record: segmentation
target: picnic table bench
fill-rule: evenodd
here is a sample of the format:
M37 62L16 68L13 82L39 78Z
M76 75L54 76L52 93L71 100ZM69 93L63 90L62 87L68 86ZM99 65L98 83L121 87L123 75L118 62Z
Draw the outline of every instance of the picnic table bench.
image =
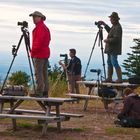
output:
M73 98L86 100L85 101L84 106L84 110L87 110L88 105L88 101L90 100L97 99L102 99L102 100L104 104L105 109L109 108L108 107L108 103L111 102L111 101L115 103L115 104L114 108L116 108L118 104L123 102L123 97L122 99L123 91L124 89L128 87L136 87L139 85L137 84L129 84L128 82L120 83L107 83L103 82L101 83L100 81L100 86L103 87L112 87L116 89L117 89L118 93L116 97L117 98L104 98L97 96L92 95L92 92L95 88L96 87L98 86L98 82L96 81L77 81L77 84L82 85L84 85L87 89L88 87L88 90L86 94L72 94L74 93L67 94Z
M0 118L11 118L12 120L13 125L13 129L16 129L16 119L33 119L42 120L43 122L42 135L45 135L47 131L47 127L48 123L52 123L53 122L57 123L57 127L60 132L61 128L61 123L62 121L66 121L70 120L71 117L77 117L75 118L82 117L84 116L81 114L62 113L60 111L60 107L63 103L68 102L73 102L77 100L70 98L55 98L51 97L47 98L40 98L25 96L4 96L0 95ZM39 104L43 111L29 110L22 109L18 109L18 108L21 104L24 101L35 101ZM4 103L8 103L6 102L10 103L10 108L8 108L4 109ZM54 111L56 112L51 112L51 107L54 106L56 110ZM33 115L28 115L30 114L23 115L23 113L28 113L35 114ZM40 114L39 115L35 115L36 114ZM16 114L19 113L21 114Z

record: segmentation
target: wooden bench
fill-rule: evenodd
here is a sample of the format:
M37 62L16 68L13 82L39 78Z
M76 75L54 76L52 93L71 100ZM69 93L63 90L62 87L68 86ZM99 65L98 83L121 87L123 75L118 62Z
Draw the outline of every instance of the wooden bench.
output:
M40 114L44 115L46 113L44 111L34 110L18 109L16 109L15 108L14 113L20 114L27 113L36 114ZM80 118L84 116L83 114L79 114L65 113L60 113L60 116L71 117L76 118ZM56 112L51 112L49 113L51 117L51 115L56 115ZM2 111L10 111L10 108L6 108Z
M54 123L63 121L67 121L70 120L71 117L78 118L80 118L84 116L81 114L64 113L60 113L60 117L58 117L56 116L56 112L50 112L48 116L44 116L46 113L44 111L34 110L16 109L15 109L13 113L18 113L16 114L0 114L0 119L8 118L15 119L34 119L38 120L39 125L40 124L43 124L42 133L42 135L46 135L47 128L47 124L50 123ZM39 114L41 115L23 115L23 113ZM10 108L5 108L3 111L5 112L10 111Z
M67 120L65 119L68 119L63 116L58 117L54 116L43 116L39 115L41 116L35 115L37 116L33 115L21 115L17 114L19 115L15 114L0 114L0 119L10 118L11 119L16 119L14 120L19 119L33 119L42 120L43 122L42 135L46 135L48 123L55 122L59 122Z
M115 104L113 111L114 112L116 112L116 108L118 103L122 103L123 101L123 99L121 98L104 98L94 95L90 95L78 94L70 93L66 95L70 96L72 98L81 99L79 100L84 100L88 101L89 100L102 100L102 101L104 104L105 109L108 109L108 104L114 102ZM87 106L87 104L84 105L84 110L86 110Z
M44 121L43 122L43 126L46 128L42 130L44 135L46 134L47 129L47 124L49 123L56 122L57 124L57 128L60 132L61 130L61 122L64 121L68 121L73 116L77 117L79 116L80 118L80 115L74 114L61 113L60 106L62 106L64 102L65 103L72 102L76 100L77 99L67 98L56 98L52 97L46 98L41 98L26 96L20 97L22 96L0 96L0 113L6 113L10 116L8 116L7 117L11 118L12 120L14 130L16 130L16 119L20 118L21 120L23 112L27 113L29 112L35 114L37 114L36 110L34 111L29 111L25 110L20 113L17 114L17 112L21 112L21 110L17 110L18 107L20 107L21 103L25 101L35 101L39 104L43 111L44 112L39 112L37 113L43 116L41 116L36 117L32 116L26 117L29 115L23 116L23 118L31 119L36 118L38 120ZM4 102L8 100L10 104L10 109L6 112L4 112ZM55 107L55 112L51 112L51 107ZM45 116L50 118L51 116L53 120L48 120L50 119L45 118ZM14 104L13 100L17 100L16 101ZM22 115L20 116L13 116L15 115ZM5 116L1 116L1 117L5 117L6 119L6 116ZM55 116L56 118L56 121L54 118ZM44 116L44 118L41 117ZM57 118L61 118L59 119L57 119ZM44 125L45 123L46 125ZM18 111L15 111L16 110ZM36 113L33 113L34 112Z

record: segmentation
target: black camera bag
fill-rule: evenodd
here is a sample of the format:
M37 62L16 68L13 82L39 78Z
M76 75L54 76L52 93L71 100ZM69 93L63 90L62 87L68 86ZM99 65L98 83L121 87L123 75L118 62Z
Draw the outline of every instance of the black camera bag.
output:
M140 84L140 76L135 76L137 75L133 76L130 76L132 77L128 78L129 83L132 84Z
M99 89L98 96L102 97L105 98L103 97L108 98L114 98L117 94L115 90L111 87L103 87Z

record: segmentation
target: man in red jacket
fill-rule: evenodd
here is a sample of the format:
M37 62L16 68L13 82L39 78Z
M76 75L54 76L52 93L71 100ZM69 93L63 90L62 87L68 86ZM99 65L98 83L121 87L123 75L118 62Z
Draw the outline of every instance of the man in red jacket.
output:
M36 83L37 89L36 87L36 92L35 94L31 94L31 96L38 97L48 97L48 59L50 56L50 51L49 44L51 39L50 34L50 32L46 25L45 26L44 22L46 18L43 14L37 11L36 11L28 16L33 16L33 21L36 27L34 29L32 33L32 42L31 57L33 58L33 62L35 71Z

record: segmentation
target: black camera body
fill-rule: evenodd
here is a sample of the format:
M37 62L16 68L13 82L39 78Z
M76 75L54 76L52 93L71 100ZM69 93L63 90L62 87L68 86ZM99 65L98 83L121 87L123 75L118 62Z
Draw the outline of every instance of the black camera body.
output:
M99 21L95 21L95 25L99 28L103 28L102 27L101 25L103 24Z
M100 75L101 71L101 69L91 69L90 72L97 73L97 75Z
M18 22L17 24L18 26L22 26L26 28L28 28L28 22L24 21L22 22Z
M60 54L60 57L64 57L64 61L65 65L68 65L68 55L66 54Z
M60 54L60 57L68 57L67 54Z

